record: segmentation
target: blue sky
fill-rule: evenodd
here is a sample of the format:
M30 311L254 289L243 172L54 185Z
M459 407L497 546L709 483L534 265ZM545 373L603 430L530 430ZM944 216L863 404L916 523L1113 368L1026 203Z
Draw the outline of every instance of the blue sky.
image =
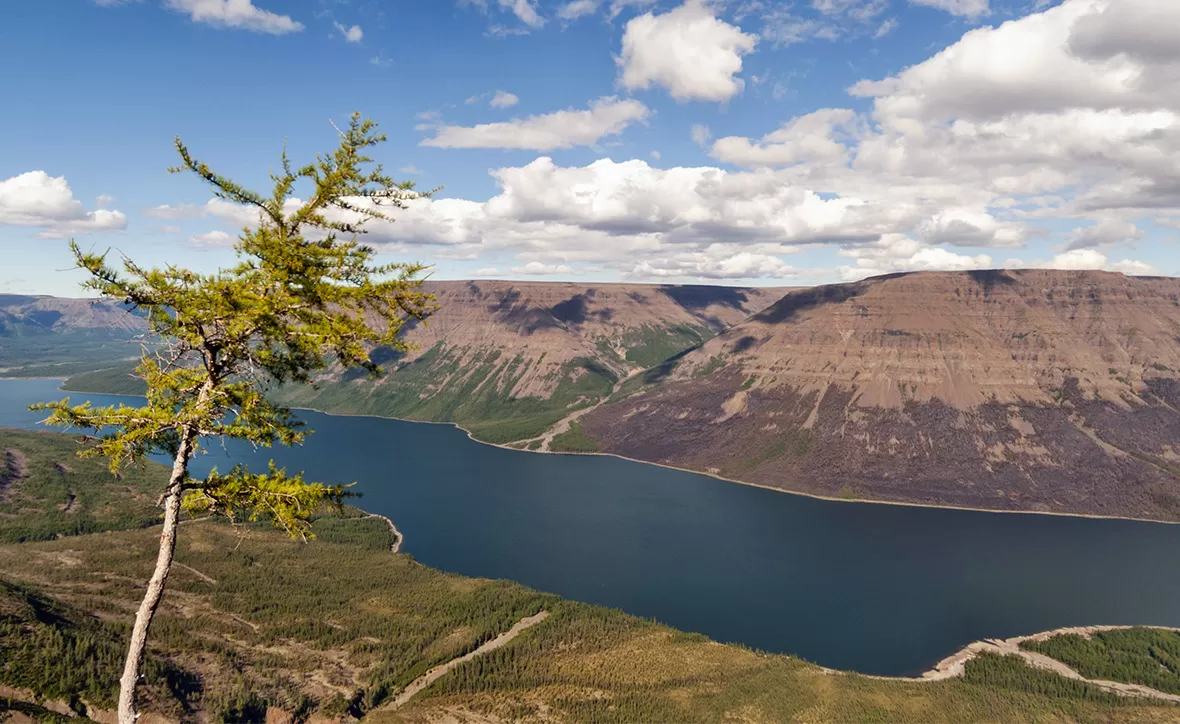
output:
M1022 266L1111 269L1133 273L1180 274L1180 51L1166 29L1180 27L1180 4L1169 0L727 0L432 0L425 2L350 0L57 0L6 4L0 12L0 63L14 71L0 77L7 112L0 115L0 292L78 294L65 241L120 251L146 263L179 263L208 271L232 261L231 238L251 218L245 210L207 204L209 193L191 177L169 175L175 134L218 171L264 190L284 142L297 162L335 144L330 119L340 123L355 109L377 120L390 138L377 155L394 176L444 190L368 236L390 258L431 262L436 277L786 284L827 283L896 270Z

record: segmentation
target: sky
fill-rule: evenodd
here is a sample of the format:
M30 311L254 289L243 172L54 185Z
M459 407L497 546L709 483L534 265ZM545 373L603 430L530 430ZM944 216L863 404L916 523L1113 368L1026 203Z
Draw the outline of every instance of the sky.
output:
M335 147L336 130L356 110L378 122L389 139L374 154L394 177L436 192L397 212L395 223L371 224L364 238L386 260L430 263L433 278L795 285L833 283L904 270L1047 267L1180 276L1180 2L1173 0L146 0L46 0L2 3L0 15L0 210L0 292L81 295L67 240L152 265L175 264L209 272L234 262L233 241L256 218L245 208L216 200L193 175L169 174L177 135L212 169L263 192L285 146L297 164Z

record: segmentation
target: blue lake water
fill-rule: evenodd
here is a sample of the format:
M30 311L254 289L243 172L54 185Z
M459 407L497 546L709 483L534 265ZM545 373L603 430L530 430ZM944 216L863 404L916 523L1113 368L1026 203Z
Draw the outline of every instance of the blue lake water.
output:
M611 606L722 641L797 655L826 666L891 675L918 673L970 641L1086 624L1148 624L1180 626L1180 526L1144 522L1010 514L824 501L726 482L705 476L601 456L545 455L507 450L476 443L454 427L302 412L314 432L302 448L255 451L235 443L196 460L194 475L239 461L262 467L269 458L322 482L358 482L359 506L391 517L407 538L403 550L429 566L469 575L514 580L573 599ZM0 380L0 426L34 428L43 414L26 411L27 404L62 397L54 380ZM128 398L71 392L72 399L103 404Z

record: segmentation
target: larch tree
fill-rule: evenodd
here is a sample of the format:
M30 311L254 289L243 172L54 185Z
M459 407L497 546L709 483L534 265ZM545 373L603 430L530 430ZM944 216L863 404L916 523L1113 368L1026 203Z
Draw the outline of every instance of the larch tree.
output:
M225 474L215 470L202 480L189 477L189 463L210 441L232 438L263 446L299 444L309 432L287 409L268 400L265 391L280 384L305 383L329 365L364 368L375 375L382 371L369 358L371 347L409 348L399 334L407 320L424 318L435 308L433 297L420 289L424 265L413 263L378 264L375 248L357 243L367 221L392 220L388 213L432 192L415 192L411 182L395 183L365 152L386 139L373 122L354 114L335 151L295 170L284 152L270 196L259 194L213 172L176 139L181 164L170 172L192 172L212 188L214 196L256 210L259 222L244 229L235 244L237 264L207 275L176 266L145 268L124 257L118 267L70 242L78 266L90 274L83 286L142 312L159 344L146 347L136 371L147 387L145 405L95 407L63 400L33 406L50 412L47 423L95 431L82 455L108 457L112 471L162 452L172 459L171 473L161 495L163 528L155 567L136 615L120 685L118 712L120 724L133 724L137 717L135 694L146 649L148 629L160 603L174 555L181 510L224 514L236 519L269 519L296 539L311 538L310 516L324 504L339 504L346 493L345 486L311 483L271 464L266 472L252 472L240 465ZM307 200L295 198L296 187L306 188Z

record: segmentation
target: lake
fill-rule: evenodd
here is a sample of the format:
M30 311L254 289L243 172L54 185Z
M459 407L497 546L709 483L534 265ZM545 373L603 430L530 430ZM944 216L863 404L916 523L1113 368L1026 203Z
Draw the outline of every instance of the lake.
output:
M239 461L262 467L272 454L281 464L321 482L358 482L362 508L389 516L407 538L402 550L430 566L467 575L510 579L573 599L615 607L720 641L796 655L829 667L891 675L916 674L971 641L1087 624L1147 624L1180 626L1180 526L1146 522L993 513L819 500L720 481L711 477L601 456L547 455L507 450L476 443L455 427L301 412L315 432L302 448L254 451L236 444L197 459L194 475ZM26 404L63 397L54 380L0 380L0 426L34 428L44 414L27 412ZM71 392L72 399L103 404L127 398Z

